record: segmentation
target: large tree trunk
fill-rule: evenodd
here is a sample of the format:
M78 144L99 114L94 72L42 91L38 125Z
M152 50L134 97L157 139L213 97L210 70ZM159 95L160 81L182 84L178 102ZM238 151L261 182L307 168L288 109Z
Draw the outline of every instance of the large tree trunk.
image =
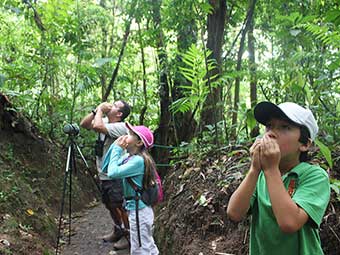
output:
M146 74L146 68L145 59L144 46L141 33L142 33L140 27L140 23L138 23L138 28L139 40L141 56L142 66L142 71L143 77L142 75L143 86L143 90L144 102L143 106L140 111L140 113L139 124L142 125L144 124L145 114L147 109L148 101L147 93Z
M210 77L221 72L221 55L223 42L223 38L226 15L226 0L209 0L209 2L212 6L214 10L213 13L208 15L207 27L208 31L208 35L207 48L211 50L213 54L209 57L216 60L217 66L212 72L208 74ZM202 130L207 125L215 125L216 128L216 123L222 119L221 100L222 102L222 90L221 86L216 88L210 88L210 92L207 97L204 103L203 108L201 115L201 120L200 125ZM216 134L217 136L217 130L215 130ZM210 80L208 86L210 86Z
M159 81L160 85L159 89L160 101L160 120L158 128L154 131L155 137L155 144L160 145L168 145L169 126L171 118L169 110L170 100L169 93L169 89L167 67L167 57L165 53L165 48L163 40L163 33L161 27L161 19L160 12L161 0L153 0L153 18L155 29L158 35L157 48L157 53L159 61L159 68L158 72L160 73ZM152 152L155 161L159 164L168 164L169 160L169 150L159 147L155 147ZM166 168L161 167L163 168L159 168L159 174L164 177Z
M253 18L250 22L249 26L248 37L248 52L249 56L248 58L249 62L250 80L250 91L251 109L255 109L254 108L257 102L257 81L256 72L255 51L254 41L255 42L253 31L254 29L254 20ZM251 130L250 131L250 137L254 137L258 136L259 132L259 129L257 125L256 127Z
M171 140L175 140L177 144L183 141L189 142L194 136L197 124L195 120L192 117L192 111L188 111L184 113L179 112L173 115L174 130L173 137L171 137ZM179 26L179 30L177 36L177 48L179 53L182 53L188 50L191 45L197 43L197 27L194 19L189 19L186 17L181 17L182 20L180 22L187 25ZM189 81L184 78L178 71L174 79L174 83L171 91L172 101L175 101L184 96L182 90L178 87L181 85L188 85ZM176 56L177 63L183 63L179 54Z
M245 26L243 29L240 41L240 46L238 51L237 62L236 70L238 73L241 69L242 65L242 56L244 52L244 48L245 36L247 32L249 29L250 24L253 18L253 15L255 7L256 0L249 0L249 6L246 19ZM236 140L236 135L237 135L236 131L238 114L240 83L240 76L237 76L235 80L234 100L234 104L232 118L232 125L231 140Z

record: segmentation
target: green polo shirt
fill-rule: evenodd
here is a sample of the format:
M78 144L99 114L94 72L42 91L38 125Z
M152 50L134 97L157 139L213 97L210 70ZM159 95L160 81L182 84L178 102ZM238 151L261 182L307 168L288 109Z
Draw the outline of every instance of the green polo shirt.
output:
M329 201L330 195L330 190L329 179L326 171L318 166L312 165L304 162L299 164L286 174L282 176L283 183L287 190L292 179L295 179L295 187L291 198L308 214L309 219L305 225L297 232L288 234L281 231L276 221L275 215L272 210L270 198L267 188L265 176L262 171L258 179L255 191L251 200L250 212L252 216L250 240L250 255L278 255L297 254L306 255L323 254L318 230Z

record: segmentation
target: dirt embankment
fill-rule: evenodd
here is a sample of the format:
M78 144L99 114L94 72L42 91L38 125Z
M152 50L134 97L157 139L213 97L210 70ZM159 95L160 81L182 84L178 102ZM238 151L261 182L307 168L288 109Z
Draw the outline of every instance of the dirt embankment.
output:
M41 254L53 250L56 241L57 229L66 162L66 149L50 142L42 137L29 120L11 108L10 103L5 96L0 93L0 187L0 254ZM94 199L95 187L83 163L77 160L78 174L73 176L72 191L72 206L75 211L80 209ZM68 194L67 192L64 215L68 213Z
M229 146L224 148L215 149L200 155L192 155L174 167L166 178L164 188L166 192L165 202L158 209L156 223L156 238L160 246L162 255L179 254L248 254L249 232L249 218L237 225L226 218L226 209L230 196L239 184L244 174L249 168L249 161L248 146L242 147ZM326 255L340 254L340 202L336 198L337 194L332 190L332 198L322 224L320 232L323 248ZM335 161L330 176L340 178L339 148L332 154ZM323 159L318 159L317 152L313 152L314 163L325 165Z

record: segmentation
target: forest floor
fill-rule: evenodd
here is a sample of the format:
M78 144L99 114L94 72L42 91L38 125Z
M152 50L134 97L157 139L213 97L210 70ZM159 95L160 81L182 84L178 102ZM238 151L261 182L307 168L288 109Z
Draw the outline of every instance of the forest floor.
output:
M114 251L112 243L103 242L103 241L100 237L108 233L112 230L112 221L110 216L107 210L101 203L96 203L94 206L79 213L77 213L76 217L72 217L72 232L70 245L65 242L65 237L64 235L61 255L94 255L98 254L105 255L114 255L118 254L123 255L129 255L129 250Z

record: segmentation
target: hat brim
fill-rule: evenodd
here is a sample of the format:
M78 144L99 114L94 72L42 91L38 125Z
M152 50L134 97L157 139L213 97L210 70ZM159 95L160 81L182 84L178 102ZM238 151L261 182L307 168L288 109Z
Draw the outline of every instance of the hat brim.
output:
M154 144L149 145L143 136L139 131L134 128L134 126L133 126L127 122L125 124L127 128L138 136L143 143L145 148L148 149L152 147L153 145Z
M133 132L139 136L140 136L138 132L135 131L132 125L127 122L126 121L125 125L129 130Z
M265 125L273 118L280 118L278 119L286 118L290 120L290 118L276 105L270 102L261 102L255 106L254 111L254 116L257 121L262 124Z

